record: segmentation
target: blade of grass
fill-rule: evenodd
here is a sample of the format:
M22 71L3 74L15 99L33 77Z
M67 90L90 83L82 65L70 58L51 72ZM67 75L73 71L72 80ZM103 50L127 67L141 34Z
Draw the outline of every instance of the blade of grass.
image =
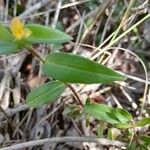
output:
M129 4L125 12L123 17L119 26L115 32L115 33L110 42L112 42L114 39L115 41L115 39L119 32L121 28L122 28L125 21L128 16L133 4L134 4L135 0L130 0Z

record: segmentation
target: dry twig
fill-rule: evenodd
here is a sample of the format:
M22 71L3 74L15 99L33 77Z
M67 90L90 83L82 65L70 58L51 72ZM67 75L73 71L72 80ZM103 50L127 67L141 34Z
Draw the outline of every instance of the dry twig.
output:
M50 143L52 144L53 143L71 142L85 142L98 143L100 145L108 145L106 146L110 145L114 146L121 147L127 146L127 143L118 141L112 141L108 139L103 138L87 137L73 137L69 136L71 137L59 137L49 138L37 140L27 142L18 144L3 148L0 150L17 150L32 147L39 146Z
M35 11L46 5L52 1L50 0L43 0L41 1L28 9L19 16L21 19L26 17L27 16L31 14Z

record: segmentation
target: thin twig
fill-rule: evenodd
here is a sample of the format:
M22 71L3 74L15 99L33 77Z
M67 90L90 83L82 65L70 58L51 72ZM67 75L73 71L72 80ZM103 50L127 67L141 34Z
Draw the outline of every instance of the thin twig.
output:
M123 17L119 26L115 32L115 33L110 42L112 42L117 36L120 30L123 26L125 21L128 16L131 9L135 1L136 0L130 0L129 4L126 11L125 12Z
M70 89L74 94L79 103L82 107L84 106L78 95L75 90L70 84L66 83L65 83Z
M130 32L135 28L141 24L142 23L149 18L150 18L150 13L148 14L139 21L133 25L128 29L125 31L111 42L105 47L101 50L102 52L102 53L106 51L108 51L106 50L115 44Z
M108 26L108 25L110 22L112 15L113 14L116 7L116 5L113 5L112 8L111 12L110 12L105 24L102 34L100 44L102 44L103 43L107 32ZM115 34L115 33L114 32L114 34Z
M91 30L97 21L99 21L101 17L102 17L105 12L106 8L108 8L110 6L111 2L111 0L108 0L106 1L99 6L97 12L96 16L92 23L88 28L86 31L85 29L85 31L80 42L82 43L87 35Z
M27 16L31 14L35 11L46 5L52 1L50 0L41 0L41 1L31 7L25 11L19 16L21 19L26 17Z
M4 109L0 106L0 111L2 111L2 112L6 118L8 122L8 123L12 129L16 127L17 126L11 123L13 123L12 118L9 117ZM2 117L1 118L2 120Z
M79 136L82 136L83 135L82 130L81 132L76 122L71 118L72 123L74 126L76 131L78 132Z
M46 116L41 119L37 124L38 126L40 124L49 118L51 117L49 116L51 116L63 106L64 104L63 103L61 104L57 107L51 112Z
M54 29L55 28L58 21L58 20L60 14L62 2L62 0L59 0L57 5L55 15L53 21L51 25Z
M0 110L4 115L9 122L9 117L5 111L6 110L2 110L4 109L0 106Z
M17 125L13 134L14 137L16 133L19 128L23 123L29 114L33 109L34 108L30 108L30 109L22 119L18 125Z
M3 148L0 150L17 150L32 147L39 146L50 143L52 144L54 143L71 142L86 142L97 143L101 145L108 145L106 146L110 145L114 146L121 147L127 146L127 143L118 141L114 141L107 139L103 138L89 137L73 137L69 136L71 137L59 137L49 138L37 140L35 140L23 143L18 144Z
M16 114L20 112L20 111L24 111L30 108L26 105L21 105L15 108L10 109L10 108L5 110L5 114L6 113L8 117L7 118L11 117ZM1 119L4 119L6 116L1 115Z
M33 13L35 14L31 13L31 15L28 15L20 18L23 19L30 18L39 16L44 15L48 13L50 13L56 11L56 9L52 9L54 8L47 10L43 12ZM79 1L71 3L65 4L60 7L61 10L66 9L70 7L77 6L75 5L80 5L90 1L92 0L82 0L84 1ZM78 26L80 23L79 21L79 23Z
M67 28L66 29L66 33L69 33L70 32L78 26L80 25L81 21L84 20L85 20L94 16L95 14L96 16L96 14L98 10L98 9L95 10L90 12L84 16L82 20L80 19L81 20L78 20L72 24Z

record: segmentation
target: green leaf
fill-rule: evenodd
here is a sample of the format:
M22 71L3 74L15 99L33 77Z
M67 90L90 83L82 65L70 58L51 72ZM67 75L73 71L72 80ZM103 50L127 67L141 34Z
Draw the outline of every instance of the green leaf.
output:
M9 31L7 27L1 24L0 25L0 40L8 42L12 42L13 39L12 35Z
M120 131L118 129L114 128L110 128L108 131L108 136L110 140L116 140L120 133Z
M110 140L114 140L113 136L113 132L111 127L108 131L108 137Z
M40 106L46 103L55 101L58 97L65 89L66 85L63 83L59 81L52 81L40 86L37 88L32 90L27 97L27 103L29 106L36 107Z
M31 30L32 33L31 34L27 39L29 42L36 43L45 43L49 44L62 43L70 41L72 38L67 34L63 32L56 29L51 28L43 25L33 24L27 24L26 27L30 30Z
M137 122L137 126L144 126L148 124L150 125L150 118L145 118Z
M145 145L141 143L139 144L140 150L149 150L149 148Z
M128 145L127 150L136 150L136 143L137 142L133 141Z
M131 128L133 126L131 124L127 123L119 123L115 125L116 128L125 129Z
M15 43L3 41L0 41L0 55L5 54L10 54L15 53L19 51L18 45Z
M100 104L91 104L87 103L84 107L83 111L88 114L99 120L105 121L112 124L125 123L127 123L129 120L124 119L124 122L122 122L118 119L120 118L117 118L113 112L114 112L115 108L107 106L108 105ZM123 115L122 117L120 113L120 115L123 119Z
M150 136L143 136L139 138L146 143L148 145L150 145Z
M104 133L105 128L106 130L106 126L105 122L101 121L103 122L100 122L96 130L99 138L102 138Z
M131 120L132 120L132 115L128 112L123 109L117 108L116 107L112 113L122 122L127 122Z
M86 114L85 117L85 123L86 127L89 127L90 125L90 116Z
M125 80L126 78L123 76L117 73L111 69L106 67L107 66L102 65L83 57L71 54L65 53L51 53L53 54L49 54L46 58L46 62L47 63L43 64L43 69L44 73L53 78L64 82L77 83L84 83L88 84L95 83L109 83L113 81L121 80Z

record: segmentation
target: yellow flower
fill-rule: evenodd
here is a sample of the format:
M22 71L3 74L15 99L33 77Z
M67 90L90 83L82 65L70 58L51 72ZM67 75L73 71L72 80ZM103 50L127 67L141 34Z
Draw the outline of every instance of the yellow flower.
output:
M12 33L12 34L17 40L21 40L21 39L29 37L31 34L31 30L28 29L24 27L24 25L19 18L20 17L16 17L14 18L13 18L10 24L10 29Z

